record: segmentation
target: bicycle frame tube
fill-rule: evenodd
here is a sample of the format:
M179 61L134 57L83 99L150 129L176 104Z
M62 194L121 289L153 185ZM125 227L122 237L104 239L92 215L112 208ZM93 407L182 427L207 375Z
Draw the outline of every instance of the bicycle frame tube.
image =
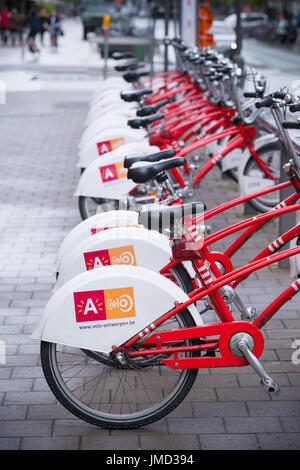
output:
M190 305L210 295L220 288L237 280L243 277L288 257L296 255L300 253L300 247L294 247L279 253L274 254L263 259L251 263L221 277L212 281L210 287L197 289L187 295L191 298L184 303L176 304L174 308L154 321L150 328L147 327L122 345L126 348L130 348L134 343L138 341L150 331L156 328L176 314L182 311ZM263 326L286 300L299 291L300 285L297 280L297 284L294 283L274 300L270 306L252 323L244 322L245 324L254 326L258 329ZM206 326L200 326L198 327L191 327L186 329L187 333L186 338L201 337ZM241 323L236 321L226 323L228 326L234 324ZM209 325L213 327L216 325ZM210 333L213 335L214 331Z

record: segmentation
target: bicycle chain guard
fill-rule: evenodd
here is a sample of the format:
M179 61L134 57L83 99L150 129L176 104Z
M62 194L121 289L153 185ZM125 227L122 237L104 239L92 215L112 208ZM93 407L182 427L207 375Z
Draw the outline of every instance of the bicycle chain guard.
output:
M171 342L196 338L206 338L212 336L219 336L218 343L218 351L220 356L213 357L205 356L180 358L177 353L173 353L173 359L162 359L161 362L171 368L176 369L206 368L215 367L225 367L249 365L248 361L240 357L235 356L230 349L230 340L235 333L247 333L254 339L254 345L253 354L258 358L262 354L264 346L264 339L262 333L257 327L246 321L235 321L228 323L220 323L179 329L154 333L143 342L143 346L153 346L162 353L167 353L167 348L163 348L167 343Z

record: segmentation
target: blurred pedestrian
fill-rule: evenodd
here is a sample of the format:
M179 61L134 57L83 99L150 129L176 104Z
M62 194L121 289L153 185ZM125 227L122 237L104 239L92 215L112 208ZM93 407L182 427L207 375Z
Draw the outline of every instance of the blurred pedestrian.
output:
M51 45L52 47L57 48L58 46L58 36L60 32L60 21L58 16L57 15L55 10L53 10L49 18L49 29L51 41Z
M16 21L17 25L17 30L19 38L19 42L22 43L23 39L24 31L25 31L26 17L25 13L22 11L21 11L17 13Z
M10 13L8 10L6 4L0 14L1 34L2 41L4 45L6 45L8 37L8 31L9 23Z
M287 20L287 42L293 44L294 44L297 38L297 21L293 14L287 10L285 12L285 16Z
M46 9L43 8L40 12L39 16L40 18L40 34L41 44L44 45L44 33L47 31L49 31L49 16L47 13Z
M288 24L287 20L282 12L280 12L279 15L279 19L277 27L277 37L278 39L282 44L286 42L287 36L287 32Z
M28 41L29 50L33 53L37 52L39 51L36 45L35 39L37 34L40 32L40 19L35 9L33 9L28 16L27 20L29 25L29 32L27 41Z
M11 42L13 46L16 44L16 39L18 31L18 11L15 7L14 9L12 9L9 19L9 23L8 27L10 35Z

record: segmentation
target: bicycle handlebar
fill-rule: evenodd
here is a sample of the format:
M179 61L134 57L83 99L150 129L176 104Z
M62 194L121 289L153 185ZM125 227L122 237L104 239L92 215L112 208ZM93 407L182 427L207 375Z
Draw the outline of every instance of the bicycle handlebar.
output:
M256 108L259 109L265 107L267 108L268 107L272 106L273 102L273 98L269 95L264 98L259 102L255 103Z
M244 92L243 95L246 98L258 98L262 97L263 92Z
M300 128L300 122L296 121L283 121L282 123L282 127L286 129L295 129L299 130Z
M281 100L285 99L286 95L288 94L287 92L277 91L273 93L273 97L277 99L283 99Z
M300 111L300 102L293 104L289 107L289 108L292 113Z

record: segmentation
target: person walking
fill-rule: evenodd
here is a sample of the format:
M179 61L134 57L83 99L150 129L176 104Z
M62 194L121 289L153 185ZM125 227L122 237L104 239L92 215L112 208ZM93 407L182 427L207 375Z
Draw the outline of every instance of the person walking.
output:
M8 32L10 13L5 5L4 8L1 12L0 14L1 34L3 44L6 45L7 43L8 36Z
M39 52L39 49L37 48L35 40L36 36L40 31L40 19L36 11L37 10L32 10L29 15L27 19L28 24L30 29L29 34L27 39L29 47L30 52L34 53Z
M53 10L49 18L49 29L51 41L51 46L55 48L55 50L58 46L58 37L60 29L60 21L57 15L55 10Z
M19 43L22 43L23 41L25 26L26 20L26 16L24 12L23 11L19 11L17 14L16 20L17 26L17 31L19 38Z
M17 20L18 22L18 10L14 8L13 10L12 8L11 14L9 18L9 22L8 27L10 35L11 42L12 46L15 46L16 42L17 31L18 27Z
M43 8L40 12L39 16L40 20L40 38L42 46L44 45L44 35L46 31L49 31L49 17L47 13L46 9Z

